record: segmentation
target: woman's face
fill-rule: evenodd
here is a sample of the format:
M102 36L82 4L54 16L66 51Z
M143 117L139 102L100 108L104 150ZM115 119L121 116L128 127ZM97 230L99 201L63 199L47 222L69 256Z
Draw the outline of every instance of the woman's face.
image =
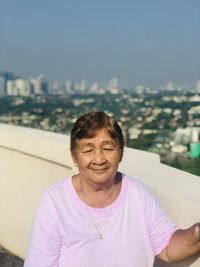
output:
M79 171L80 177L91 184L102 185L110 182L114 180L118 167L120 160L121 153L115 140L111 138L111 137L106 129L102 129L97 131L94 137L90 138L84 138L78 141L77 142L77 146L75 156L73 157L74 161L78 167Z

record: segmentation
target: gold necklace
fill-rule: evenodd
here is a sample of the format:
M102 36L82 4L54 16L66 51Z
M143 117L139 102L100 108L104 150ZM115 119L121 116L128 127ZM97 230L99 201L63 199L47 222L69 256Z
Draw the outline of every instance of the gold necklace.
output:
M87 205L88 212L90 216L92 223L97 232L98 236L99 239L102 240L104 236L105 231L111 216L112 208L112 204L109 211L109 214L107 218L106 223L104 225L103 230L101 233L100 231L96 224L94 219L92 215L88 206Z
M103 228L103 229L102 233L97 226L97 224L96 224L94 219L91 213L88 204L87 207L88 213L91 219L91 221L93 225L97 232L98 236L99 239L102 240L107 226L111 216L112 210L112 205L111 205L107 219L105 224ZM115 184L114 184L111 194L112 195L114 194L115 190ZM82 192L84 192L82 184L80 182L80 186L82 190Z

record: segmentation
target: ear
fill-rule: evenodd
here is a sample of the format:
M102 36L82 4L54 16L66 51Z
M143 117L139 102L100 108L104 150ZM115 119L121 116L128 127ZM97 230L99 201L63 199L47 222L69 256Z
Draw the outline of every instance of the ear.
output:
M78 167L78 165L77 161L73 160L75 166Z
M75 154L71 154L73 162L76 167L78 166L77 159L76 155Z

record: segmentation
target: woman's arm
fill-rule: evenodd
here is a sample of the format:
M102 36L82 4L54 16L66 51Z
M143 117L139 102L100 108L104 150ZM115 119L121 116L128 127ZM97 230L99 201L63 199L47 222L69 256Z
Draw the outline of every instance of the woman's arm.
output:
M51 198L48 194L44 194L40 202L35 218L33 225L30 241L29 245L28 254L25 261L24 267L57 267L58 265L61 247L61 239L57 224L55 211L54 206L51 200Z
M184 230L180 229L174 232L174 233L170 239L168 246L157 256L162 260L166 262L177 262L182 261L198 253L200 254L200 223L198 223L191 226L191 227Z

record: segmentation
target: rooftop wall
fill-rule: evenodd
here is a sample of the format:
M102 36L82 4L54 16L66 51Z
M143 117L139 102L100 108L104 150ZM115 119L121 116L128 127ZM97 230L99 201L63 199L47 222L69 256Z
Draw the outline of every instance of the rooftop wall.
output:
M22 258L26 256L29 236L34 215L38 202L43 191L50 185L63 178L76 172L76 168L73 164L69 151L69 137L61 134L57 134L38 130L8 125L0 124L0 168L1 172L0 179L0 245L11 251ZM143 181L157 198L162 206L178 226L183 227L187 227L200 219L200 178L185 172L161 164L158 155L128 148L126 147L123 160L120 166L120 170ZM193 259L182 264L164 264L158 261L155 264L156 267L167 266L196 267L200 267L200 260Z

